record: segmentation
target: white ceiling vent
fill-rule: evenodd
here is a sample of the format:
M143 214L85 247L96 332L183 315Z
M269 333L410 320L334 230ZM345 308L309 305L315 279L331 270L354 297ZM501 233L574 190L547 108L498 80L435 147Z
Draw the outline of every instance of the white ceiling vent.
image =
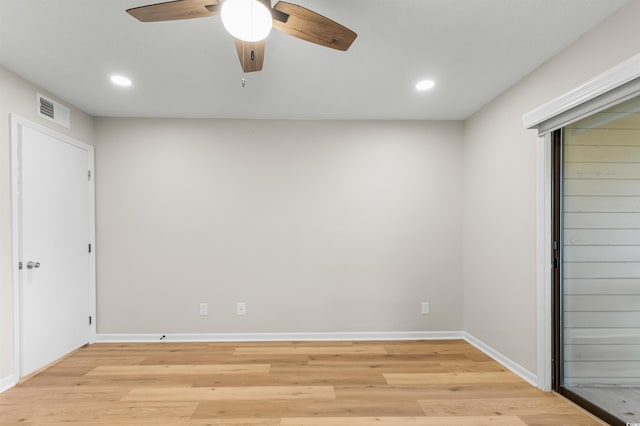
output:
M70 109L67 107L37 92L37 102L38 116L45 119L52 121L66 128L70 128Z

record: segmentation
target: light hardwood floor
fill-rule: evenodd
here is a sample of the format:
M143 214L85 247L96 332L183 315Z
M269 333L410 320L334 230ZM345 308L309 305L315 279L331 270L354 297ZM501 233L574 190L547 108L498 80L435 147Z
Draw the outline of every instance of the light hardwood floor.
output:
M96 344L85 347L33 377L0 395L0 425L123 425L173 425L320 426L365 425L398 426L469 425L474 426L603 425L563 398L537 390L463 340L446 341L369 342L168 343L138 344Z

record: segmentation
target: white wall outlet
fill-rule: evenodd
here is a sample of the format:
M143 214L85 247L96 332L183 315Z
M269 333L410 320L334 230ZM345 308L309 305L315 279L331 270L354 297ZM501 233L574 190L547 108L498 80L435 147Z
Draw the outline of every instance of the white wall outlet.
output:
M206 303L200 303L199 310L200 317L201 316L207 316L208 314L208 304Z
M237 305L236 313L241 316L246 315L246 303L244 302L238 302Z
M421 305L421 313L422 315L426 315L430 314L430 304L427 302L422 302Z

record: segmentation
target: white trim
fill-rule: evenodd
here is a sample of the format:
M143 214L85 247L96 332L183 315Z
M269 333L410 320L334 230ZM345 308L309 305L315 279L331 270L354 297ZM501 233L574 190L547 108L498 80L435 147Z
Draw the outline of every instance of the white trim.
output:
M471 344L502 365L510 370L533 386L537 386L538 382L538 379L536 375L522 366L488 345L468 333L464 333L464 339Z
M184 333L164 334L158 333L150 334L146 333L134 334L115 334L101 333L97 334L96 343L121 343L128 342L132 343L145 342L246 342L254 341L258 342L281 341L342 341L397 340L444 340L465 339L465 333L461 331L415 331L411 332L341 332L279 333L217 333L195 334Z
M244 333L172 334L97 334L97 343L122 343L155 342L160 343L164 341L179 342L239 342L256 341L260 342L279 341L340 341L351 340L355 341L386 340L464 340L483 352L502 365L507 368L535 387L539 380L536 375L504 355L468 333L461 331L418 331L414 332L337 332L315 333ZM17 376L13 375L0 380L0 392L10 388L18 383ZM167 337L161 341L162 335Z
M543 123L554 118L572 109L580 106L623 85L640 78L640 54L636 54L630 58L611 68L603 73L562 95L524 114L522 118L523 126L528 129L537 127Z
M20 378L20 350L21 346L20 339L21 335L20 328L21 323L20 300L20 275L18 271L21 250L20 249L20 207L19 166L21 163L21 152L18 141L21 139L21 127L17 116L10 115L11 129L10 135L11 143L11 192L12 214L12 263L11 269L12 285L11 289L12 293L13 323L13 356L12 360L13 366L13 377Z
M539 139L537 145L537 178L536 182L537 190L537 275L537 378L538 376L537 387L545 391L550 391L552 371L551 361L552 345L551 302L552 275L551 264L552 260L551 221L551 194L552 190L551 183L551 137L548 135Z
M89 331L89 343L94 343L96 332L96 286L95 263L95 198L94 147L18 116L10 113L11 127L11 191L12 213L12 288L13 310L13 376L20 379L21 341L22 331L20 305L21 295L20 275L18 271L21 253L20 243L21 239L20 232L21 227L20 220L20 191L20 178L21 153L20 146L22 127L28 127L37 131L86 151L88 155L88 168L92 175L89 192L90 212L89 223L90 227L89 234L93 249L89 257L90 261L89 270L90 276L89 289L90 299L89 312L94 319Z
M196 334L180 333L172 334L150 333L130 334L115 334L101 333L97 335L96 343L145 343L154 342L158 343L167 342L252 342L289 341L373 341L384 340L388 341L409 340L464 340L483 352L534 386L538 386L538 377L528 370L509 358L468 333L461 331L415 331L411 332L323 332L301 333L218 333Z
M94 149L92 146L88 152L88 169L91 175L89 197L89 233L90 243L92 248L89 254L89 275L90 279L89 290L89 312L92 317L89 334L89 343L93 343L96 341L97 327L97 321L96 270L96 231L95 192L95 156Z
M1 379L0 380L0 393L1 393L13 387L19 382L18 377L13 374L8 376Z

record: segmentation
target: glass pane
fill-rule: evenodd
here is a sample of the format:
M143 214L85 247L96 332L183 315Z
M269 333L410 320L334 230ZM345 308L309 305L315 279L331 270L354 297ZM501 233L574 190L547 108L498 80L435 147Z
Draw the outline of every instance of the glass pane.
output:
M565 128L563 154L563 225L562 303L563 309L563 386L627 422L640 422L640 99L635 98Z

